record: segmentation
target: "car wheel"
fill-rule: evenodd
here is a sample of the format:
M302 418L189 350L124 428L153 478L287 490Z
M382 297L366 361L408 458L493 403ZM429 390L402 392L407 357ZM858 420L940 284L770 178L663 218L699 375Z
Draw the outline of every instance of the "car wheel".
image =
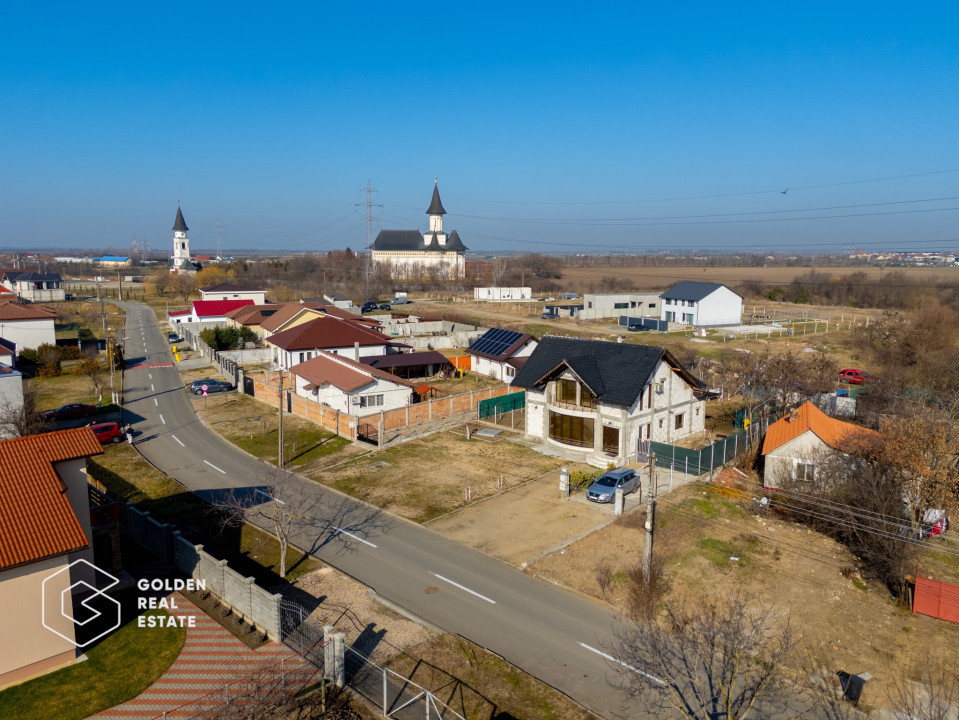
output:
M121 438L118 436L114 436L111 441L112 443L116 444L121 442Z

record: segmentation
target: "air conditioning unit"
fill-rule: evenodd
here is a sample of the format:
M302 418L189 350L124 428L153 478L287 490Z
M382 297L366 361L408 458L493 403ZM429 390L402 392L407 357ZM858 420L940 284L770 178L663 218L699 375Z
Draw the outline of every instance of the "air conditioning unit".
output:
M351 404L355 405L359 405L361 401L360 397L355 396L351 398Z

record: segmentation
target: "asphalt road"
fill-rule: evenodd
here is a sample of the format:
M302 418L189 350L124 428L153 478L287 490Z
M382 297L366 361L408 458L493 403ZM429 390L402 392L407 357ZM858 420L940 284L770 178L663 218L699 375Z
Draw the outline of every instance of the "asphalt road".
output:
M370 507L306 479L284 473L285 502L297 507L310 506L292 539L298 546L370 587L383 598L435 626L464 637L493 652L564 693L602 717L650 717L643 708L632 706L625 693L610 684L619 680L609 660L599 654L609 648L621 621L601 606L533 578L504 563L446 539L422 527ZM278 472L232 446L198 421L153 311L141 304L124 303L127 313L125 350L127 362L124 379L125 410L136 428L136 447L150 462L194 492L209 498L233 488L261 488L277 484L270 475ZM384 474L383 482L402 481Z

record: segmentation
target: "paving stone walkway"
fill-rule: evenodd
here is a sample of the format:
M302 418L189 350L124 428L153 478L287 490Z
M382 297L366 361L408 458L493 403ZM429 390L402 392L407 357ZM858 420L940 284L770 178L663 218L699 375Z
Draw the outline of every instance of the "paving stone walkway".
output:
M252 651L231 633L178 592L169 597L175 599L177 608L169 611L174 616L196 616L195 627L186 627L185 641L179 656L161 677L134 699L93 716L97 720L172 718L192 717L212 704L225 702L227 697L226 686L267 668L282 667L291 682L303 682L313 677L315 669L284 645L273 641Z

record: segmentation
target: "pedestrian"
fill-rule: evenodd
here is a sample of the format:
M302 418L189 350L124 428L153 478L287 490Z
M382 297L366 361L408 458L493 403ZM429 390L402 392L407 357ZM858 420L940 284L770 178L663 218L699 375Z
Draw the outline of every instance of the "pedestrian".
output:
M128 423L124 430L128 444L133 445L133 429L132 424Z

